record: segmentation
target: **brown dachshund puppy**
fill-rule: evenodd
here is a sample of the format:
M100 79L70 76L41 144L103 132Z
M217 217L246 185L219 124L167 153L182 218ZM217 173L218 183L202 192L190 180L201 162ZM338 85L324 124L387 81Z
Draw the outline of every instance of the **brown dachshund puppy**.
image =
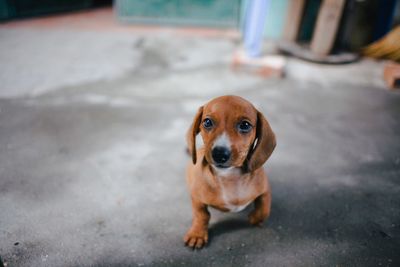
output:
M265 117L249 102L239 96L223 96L214 99L199 109L187 134L188 145L192 160L189 164L187 172L187 181L191 196L193 215L192 225L184 237L185 244L192 248L201 248L208 242L208 225L211 214L207 211L208 206L224 211L237 212L242 210L254 201L254 209L249 215L249 222L253 225L260 225L269 216L271 203L271 194L268 179L262 167L273 151L276 145L275 135ZM200 132L205 146L196 151L196 135Z

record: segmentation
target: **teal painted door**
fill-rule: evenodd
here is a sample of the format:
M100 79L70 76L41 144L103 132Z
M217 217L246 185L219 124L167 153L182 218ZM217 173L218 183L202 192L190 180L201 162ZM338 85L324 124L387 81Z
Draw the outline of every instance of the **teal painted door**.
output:
M117 16L121 21L126 22L152 24L183 25L225 27L239 27L240 5L241 0L115 0Z
M58 12L70 11L82 9L87 8L91 6L93 1L91 0L31 0L0 0L0 19L7 19L33 16L46 14L50 14Z

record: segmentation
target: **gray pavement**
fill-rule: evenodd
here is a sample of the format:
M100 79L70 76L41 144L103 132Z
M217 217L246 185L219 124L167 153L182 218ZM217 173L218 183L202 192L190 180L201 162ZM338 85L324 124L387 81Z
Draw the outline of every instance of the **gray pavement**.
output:
M266 80L244 73L233 73L229 67L230 58L237 44L236 40L175 35L171 33L133 34L129 32L105 32L16 29L1 27L0 36L0 256L4 265L19 266L400 266L400 93L384 90L381 78L382 64L368 61L342 66L322 66L289 59L286 78L282 80ZM183 246L182 238L191 221L190 202L184 179L186 161L184 135L198 106L212 98L224 94L234 94L242 96L253 102L268 118L277 136L277 148L265 168L270 177L273 197L271 217L262 228L250 227L246 220L249 209L235 214L212 211L209 246L200 251L191 251Z

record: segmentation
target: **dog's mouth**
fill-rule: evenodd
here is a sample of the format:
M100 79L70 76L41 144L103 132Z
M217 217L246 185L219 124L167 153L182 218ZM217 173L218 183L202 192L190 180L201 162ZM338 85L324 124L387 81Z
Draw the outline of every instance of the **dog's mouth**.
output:
M218 168L225 169L229 168L232 166L220 164L214 164L214 166Z

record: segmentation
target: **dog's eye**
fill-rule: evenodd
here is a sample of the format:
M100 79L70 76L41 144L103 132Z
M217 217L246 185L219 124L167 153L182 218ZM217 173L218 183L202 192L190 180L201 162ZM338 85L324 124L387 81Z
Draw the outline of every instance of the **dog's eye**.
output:
M245 121L241 121L238 125L239 132L243 133L247 133L251 131L252 127L252 126L249 122L244 120Z
M212 128L213 124L212 120L208 118L207 118L205 119L204 119L203 123L203 127L208 130Z

